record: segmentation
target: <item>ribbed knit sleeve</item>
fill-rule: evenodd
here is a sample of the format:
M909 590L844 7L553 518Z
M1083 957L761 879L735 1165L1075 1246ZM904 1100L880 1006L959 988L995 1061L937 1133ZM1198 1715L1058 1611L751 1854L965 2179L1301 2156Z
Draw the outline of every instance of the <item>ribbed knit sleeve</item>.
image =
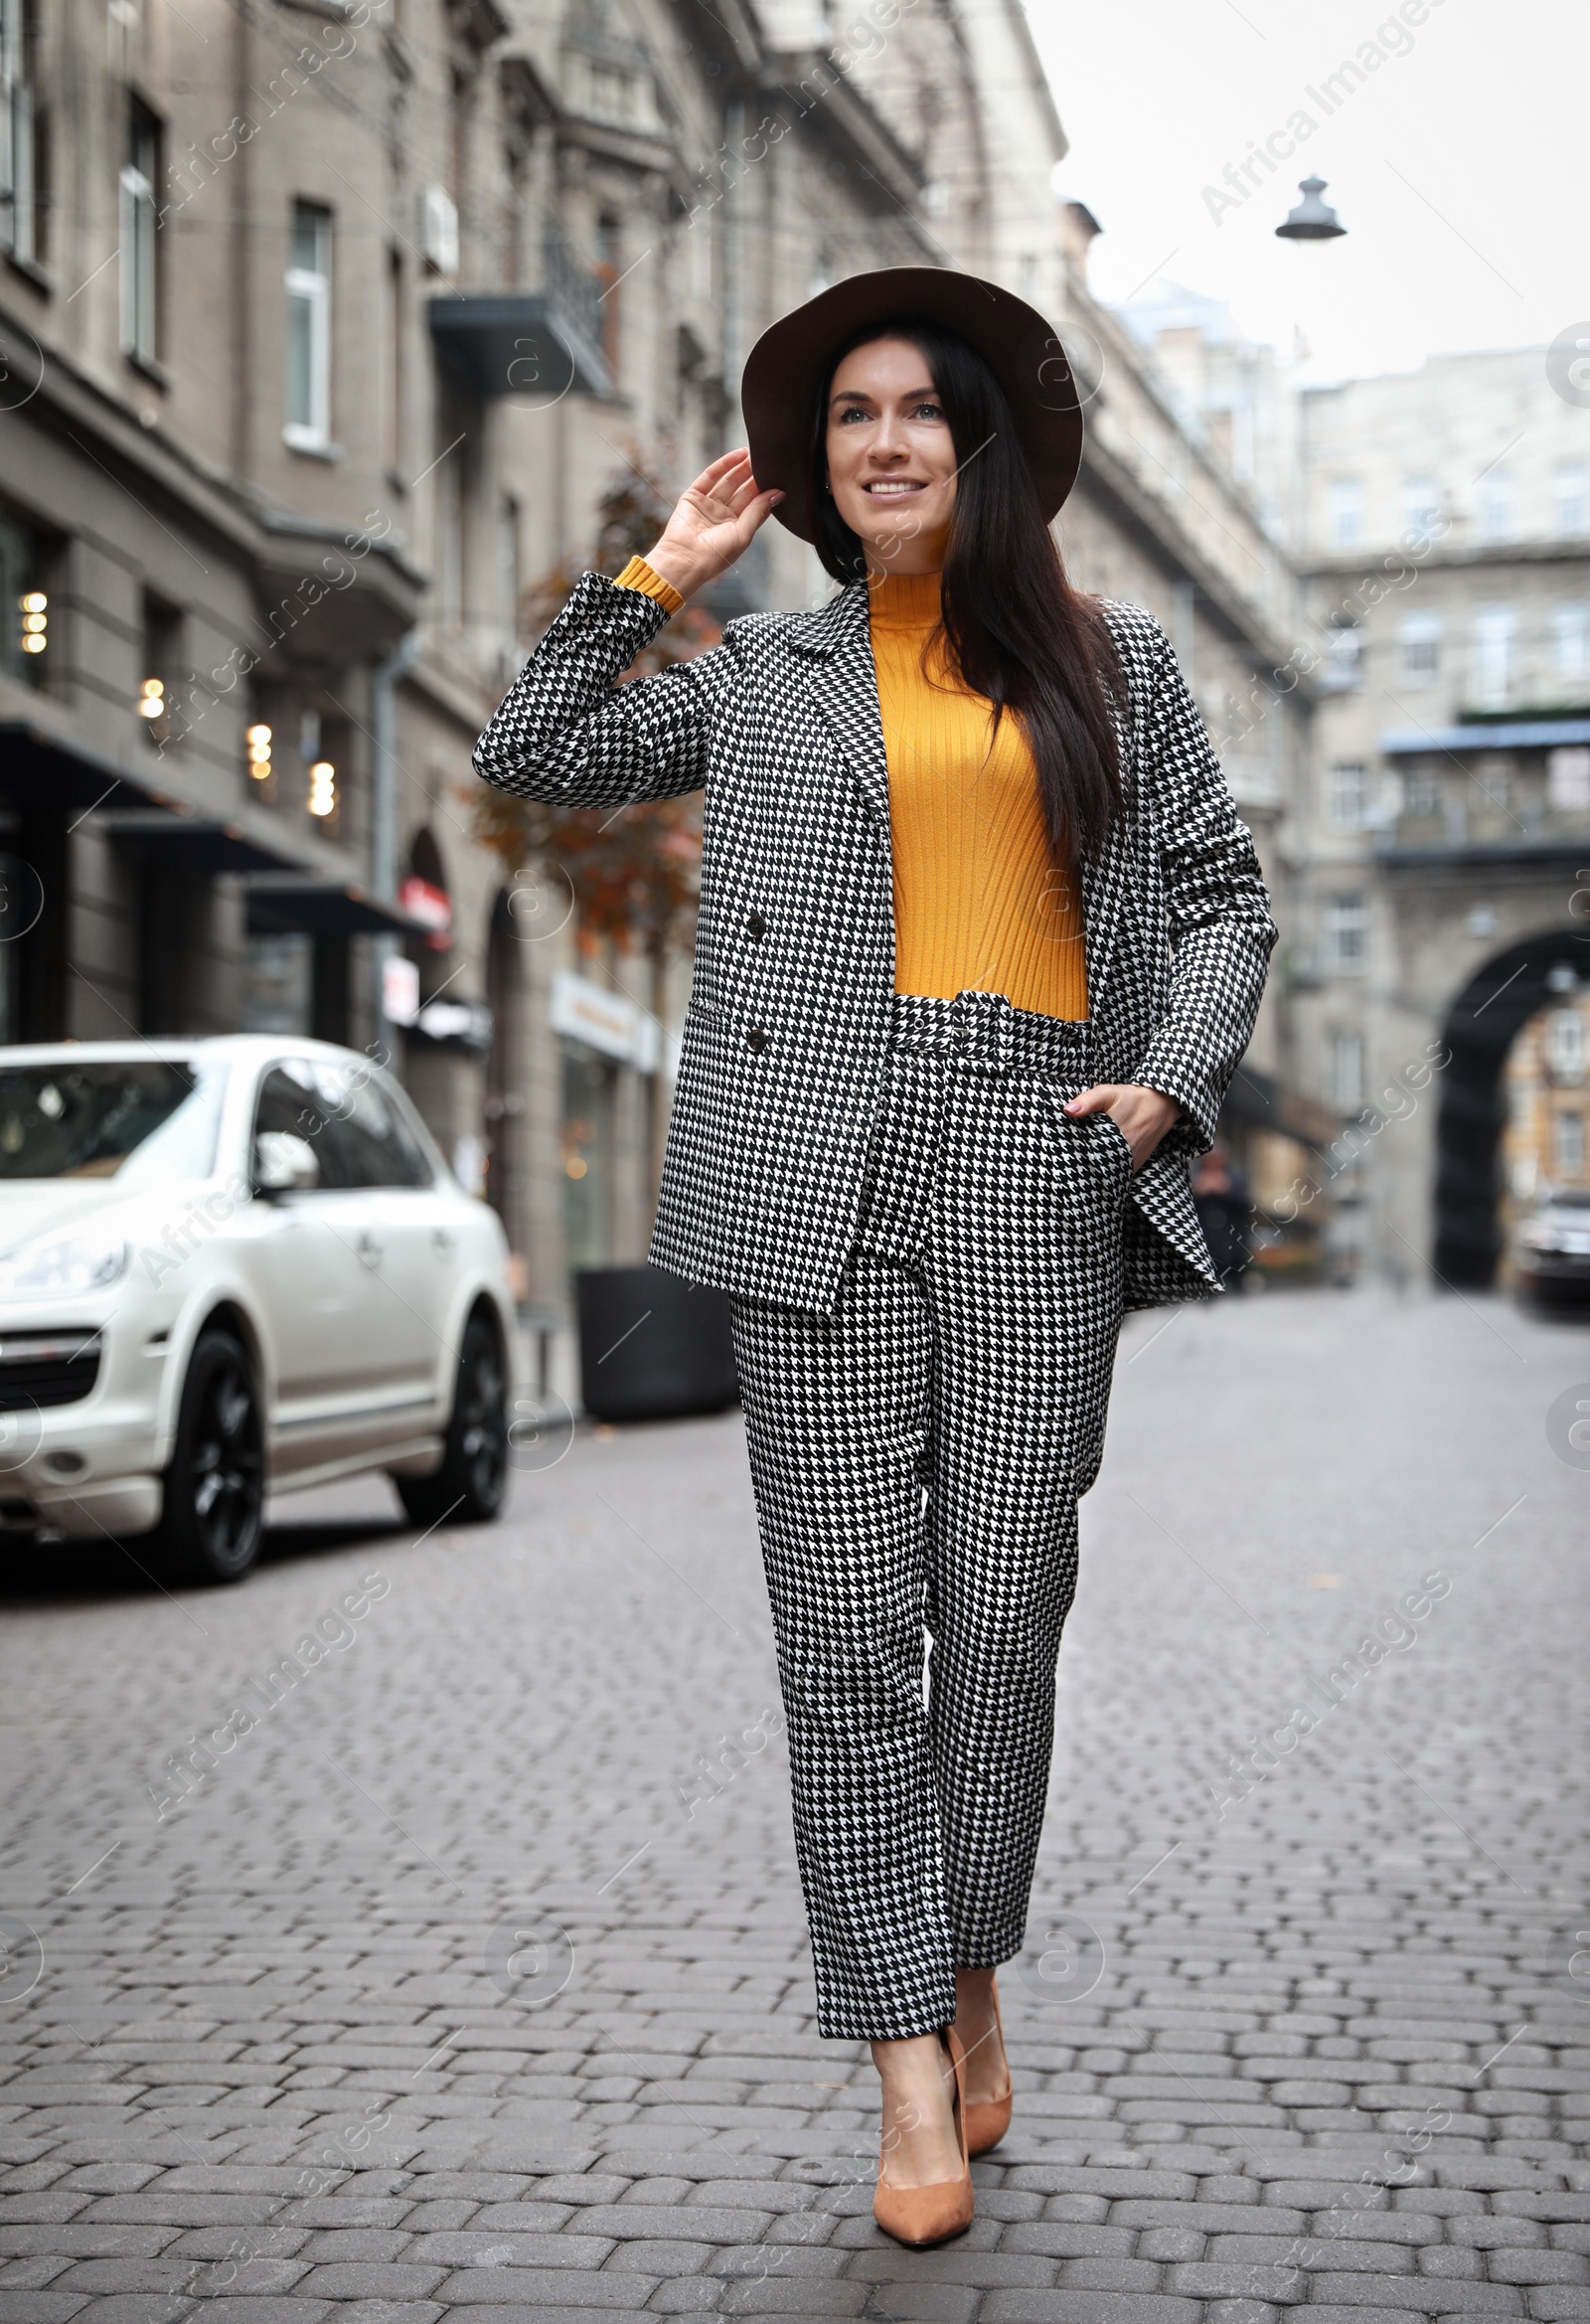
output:
M632 557L621 573L615 578L617 585L636 589L653 597L663 603L670 614L679 612L686 600L673 585L653 569L645 559L637 555Z

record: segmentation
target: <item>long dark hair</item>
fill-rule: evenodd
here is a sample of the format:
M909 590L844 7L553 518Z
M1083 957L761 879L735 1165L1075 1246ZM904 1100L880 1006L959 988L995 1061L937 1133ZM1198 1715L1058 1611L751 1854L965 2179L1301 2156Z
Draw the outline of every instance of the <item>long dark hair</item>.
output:
M846 354L881 338L900 337L917 346L927 364L950 430L960 471L942 581L942 634L966 684L995 705L995 729L1007 709L1019 719L1033 751L1050 844L1061 863L1096 854L1124 800L1112 706L1124 707L1126 682L1098 603L1071 587L1049 531L1002 389L986 360L963 338L929 322L910 319L857 329L837 350L817 400L810 456L819 556L828 574L843 581L865 580L869 564L862 540L844 521L828 488L826 441L832 380Z

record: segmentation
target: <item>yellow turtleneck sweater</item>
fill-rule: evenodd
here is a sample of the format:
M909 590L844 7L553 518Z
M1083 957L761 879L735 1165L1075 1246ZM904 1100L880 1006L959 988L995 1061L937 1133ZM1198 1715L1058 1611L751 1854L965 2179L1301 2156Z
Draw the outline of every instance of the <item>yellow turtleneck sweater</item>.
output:
M1017 721L1007 714L994 740L992 705L966 687L945 657L942 640L923 674L922 650L940 612L940 576L883 576L870 589L871 632L888 775L896 943L896 991L949 999L965 988L1002 993L1017 1008L1063 1019L1084 1020L1088 1006L1079 891L1073 872L1055 866L1047 839L1032 752ZM683 599L639 557L617 579L658 598L674 612Z

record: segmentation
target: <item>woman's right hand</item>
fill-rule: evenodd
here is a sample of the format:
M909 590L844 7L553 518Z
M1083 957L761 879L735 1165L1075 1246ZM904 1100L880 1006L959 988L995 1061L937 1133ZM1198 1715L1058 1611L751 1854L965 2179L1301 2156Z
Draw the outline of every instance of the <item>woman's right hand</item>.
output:
M684 491L655 547L647 553L646 562L688 599L734 564L783 495L780 490L757 491L747 448L741 447L719 456Z

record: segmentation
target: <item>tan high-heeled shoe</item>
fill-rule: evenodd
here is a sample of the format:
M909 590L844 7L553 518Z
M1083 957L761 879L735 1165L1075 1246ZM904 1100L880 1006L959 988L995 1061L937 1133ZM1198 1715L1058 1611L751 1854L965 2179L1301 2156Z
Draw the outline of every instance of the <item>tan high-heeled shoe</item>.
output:
M964 2095L964 2053L952 2026L940 2032L953 2074L952 2111L962 2164L958 2178L914 2188L895 2188L884 2183L881 2153L874 2204L874 2219L882 2230L903 2244L920 2247L941 2243L962 2233L973 2223L974 2201L967 2142L967 2110Z
M969 2158L975 2158L987 2152L1001 2141L1009 2128L1013 2111L1014 2089L1006 2052L996 1983L992 1988L995 2022L1007 2085L1006 2094L1000 2099L967 2102L967 2149Z

